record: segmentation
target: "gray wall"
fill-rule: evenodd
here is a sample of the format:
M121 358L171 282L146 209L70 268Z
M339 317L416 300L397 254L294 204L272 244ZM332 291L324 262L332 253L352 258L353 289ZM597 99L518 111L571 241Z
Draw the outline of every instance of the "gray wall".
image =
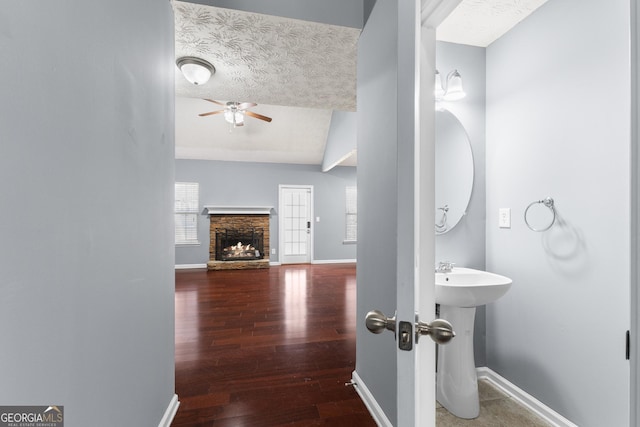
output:
M357 145L357 121L355 112L340 111L334 110L332 114L331 125L327 136L327 140L322 165L322 170L327 171L334 167L338 163L345 159L344 158L355 150Z
M378 0L375 5L359 41L358 54L358 204L359 220L358 224L357 307L357 319L364 319L368 310L379 309L389 316L396 311L397 251L397 236L398 224L396 198L391 196L397 194L397 115L392 101L397 99L398 35L398 8L394 0ZM397 417L396 386L396 343L392 337L375 335L367 331L362 320L357 322L357 334L356 371L371 392L389 419L395 424Z
M444 42L436 42L436 64L443 78L450 70L457 69L462 75L464 88L467 96L461 100L453 102L442 102L441 105L455 115L465 128L470 141L474 159L474 185L467 213L453 230L436 237L436 260L448 260L455 262L457 266L483 269L485 265L485 202L486 198L485 185L485 130L486 126L485 103L486 81L485 49L483 48Z
M27 0L4 4L0 12L0 100L0 177L3 208L0 212L0 338L0 402L4 405L64 405L67 426L157 426L174 394L174 297L172 201L174 176L173 15L169 2L150 0L134 2L46 2Z
M582 427L627 426L629 414L629 365L624 356L625 331L629 328L629 195L630 187L629 2L625 0L557 0L549 2L487 49L487 269L513 278L513 285L508 294L487 309L487 350L488 366ZM529 203L549 196L555 198L559 222L546 233L536 233L526 228L522 214ZM497 228L498 208L512 208L512 229Z
M456 68L462 75L464 88L467 95L464 99L453 102L441 102L442 106L454 114L465 128L469 137L474 157L474 185L467 212L454 229L444 234L436 236L436 261L447 261L455 262L457 266L485 270L485 223L486 219L485 164L485 138L486 118L485 109L486 75L485 48L442 42L436 42L436 65L443 77ZM476 366L486 366L485 319L485 305L476 309L474 348Z
M279 206L279 185L313 185L314 203L314 261L352 260L356 259L356 245L343 243L345 235L345 187L356 185L356 169L352 167L337 167L323 174L318 165L305 165L193 160L176 160L176 181L195 182L200 183L200 205L231 206L272 206L277 213ZM199 246L180 246L175 248L176 264L205 264L209 258L209 217L200 215L198 228ZM279 218L276 213L270 218L271 248L278 248L278 224ZM279 262L279 253L270 256L271 262ZM320 217L320 222L315 222L315 217Z

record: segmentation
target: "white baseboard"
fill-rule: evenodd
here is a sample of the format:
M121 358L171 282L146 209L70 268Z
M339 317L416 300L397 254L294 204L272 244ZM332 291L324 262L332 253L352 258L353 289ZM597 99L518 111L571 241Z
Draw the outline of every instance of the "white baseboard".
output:
M174 394L158 426L159 427L170 427L173 420L177 412L180 403L178 399L178 395Z
M315 260L311 261L311 264L326 264L349 263L356 263L356 259L338 259L334 260ZM176 264L175 267L176 270L185 269L206 269L208 264L204 263L205 264ZM282 262L275 261L277 262L270 262L269 266L280 266Z
M335 260L315 260L311 261L311 264L329 264L350 263L356 263L356 259L339 259ZM283 264L280 262L270 262L270 266L280 266Z
M578 427L578 426L518 387L487 367L479 367L477 370L477 378L485 379L504 392L509 395L515 400L536 414L554 427Z
M379 427L393 427L393 425L386 416L374 397L369 390L356 371L353 371L352 376L352 382L355 389L371 415Z
M356 259L338 259L336 260L314 260L310 263L313 264L327 264L346 263L356 263Z
M175 265L175 269L177 270L182 269L205 269L207 268L207 264L205 263L203 264L179 264Z
M533 412L554 427L578 427L578 426L541 402L518 387L487 367L481 367L476 369L478 378L486 380L525 407ZM356 391L379 427L393 427L392 423L388 419L374 397L369 390L356 371L352 372L352 382Z

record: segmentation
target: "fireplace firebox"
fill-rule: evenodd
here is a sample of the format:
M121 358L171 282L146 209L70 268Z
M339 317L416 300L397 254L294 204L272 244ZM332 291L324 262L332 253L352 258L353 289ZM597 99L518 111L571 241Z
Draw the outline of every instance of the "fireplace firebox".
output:
M237 207L227 206L205 206L204 211L210 217L209 236L209 259L207 266L209 270L233 270L270 268L270 219L272 207L241 206ZM239 254L243 256L233 256L228 251L223 261L224 248L228 249L235 246L234 254ZM255 257L257 249L259 256ZM257 237L256 243L253 238ZM254 233L259 235L254 237Z
M234 261L257 260L263 258L264 250L264 232L262 228L226 229L216 228L216 240L215 259L218 261Z

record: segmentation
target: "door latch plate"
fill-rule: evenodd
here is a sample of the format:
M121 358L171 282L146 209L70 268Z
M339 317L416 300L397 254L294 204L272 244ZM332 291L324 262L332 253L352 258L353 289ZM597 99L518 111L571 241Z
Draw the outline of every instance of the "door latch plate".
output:
M398 345L400 350L411 351L413 343L413 332L412 327L413 327L412 323L404 321L400 321L398 329Z

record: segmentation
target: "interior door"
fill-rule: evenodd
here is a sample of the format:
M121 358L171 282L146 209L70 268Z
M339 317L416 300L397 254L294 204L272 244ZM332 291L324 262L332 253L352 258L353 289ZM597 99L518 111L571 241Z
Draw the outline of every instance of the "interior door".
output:
M358 73L358 187L359 191L358 258L358 316L377 309L382 312L366 318L368 331L389 329L395 332L373 336L358 325L357 359L354 380L357 389L379 425L402 427L435 427L435 343L430 339L415 334L417 322L430 323L435 317L434 181L435 135L434 77L435 67L435 28L460 1L418 0L411 2L398 2L394 0L377 0L359 40ZM382 235L388 241L390 233L394 236L388 247L394 251L378 250L375 245Z
M279 223L280 261L282 264L305 263L310 263L312 258L312 219L313 215L312 206L312 186L294 186L280 185L280 191L279 202L280 206L279 213L280 220Z

